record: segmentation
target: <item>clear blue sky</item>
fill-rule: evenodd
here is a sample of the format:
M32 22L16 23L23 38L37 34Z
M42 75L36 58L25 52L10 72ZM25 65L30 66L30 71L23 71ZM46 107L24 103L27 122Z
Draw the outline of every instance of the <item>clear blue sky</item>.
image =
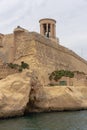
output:
M60 40L60 44L73 50L78 54L83 57L87 60L87 0L0 0L0 33L12 33L13 29L18 25L19 25L29 30L30 31L34 31L39 32L39 22L38 24L39 19L44 18L54 18L57 22L56 26L57 38L58 36Z

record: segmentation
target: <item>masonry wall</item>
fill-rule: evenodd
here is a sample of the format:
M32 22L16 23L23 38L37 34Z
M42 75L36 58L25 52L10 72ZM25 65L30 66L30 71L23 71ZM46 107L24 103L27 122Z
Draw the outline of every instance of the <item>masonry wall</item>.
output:
M41 70L40 71L42 70L44 72L42 72L43 74L41 75L45 75L46 80L49 75L49 73L51 73L53 71L58 69L59 70L63 69L68 70L74 71L76 70L80 70L78 71L87 73L87 64L78 58L70 54L63 51L61 51L52 47L50 47L44 44L37 41L36 41L37 57L39 63L40 63L39 65Z
M1 44L0 53L0 57L3 61L3 62L7 63L8 62L13 62L14 58L14 52L15 54L14 50L15 46L14 45L14 35L12 34L6 34L8 35L4 35L1 37L1 41L0 46Z
M36 72L40 80L43 84L47 84L49 83L49 79L48 78L50 73L55 70L58 69L58 70L60 69L73 70L71 71L80 70L78 71L87 73L87 62L76 54L70 50L64 47L57 44L58 43L53 42L47 38L45 38L42 36L34 32L30 33L29 32L25 33L17 33L16 31L15 35L16 51L15 58L15 62L17 63L21 63L19 62L23 61L27 62L30 66L30 68Z
M14 63L20 64L21 61L23 61L29 64L30 68L31 69L35 71L36 71L38 66L38 62L36 56L36 52L35 41L32 35L30 34L32 33L26 32L15 32L14 35L15 39L16 49L15 58L13 59L15 59Z
M75 71L79 70L78 71L87 73L87 62L72 51L54 42L49 39L44 37L39 34L34 32L29 32L21 29L17 30L19 29L15 30L13 34L10 34L1 36L1 40L0 43L2 46L0 49L0 58L5 62L12 62L20 64L21 61L23 61L29 64L30 68L30 69L35 71L38 77L43 84L48 84L49 82L49 74L53 71L58 69L58 70L62 69ZM4 70L6 70L6 73L10 74L8 73L10 72L8 68L6 69L8 70L4 69L1 68L0 70L2 74L0 74L0 75L4 74L7 75Z
M75 71L76 70L81 70L79 71L87 73L87 66L86 62L84 62L78 58L72 55L67 52L67 53L62 50L62 47L61 50L53 48L54 47L50 47L44 44L37 41L36 42L37 57L38 59L42 65L49 65L49 63L51 67L57 69L63 69Z

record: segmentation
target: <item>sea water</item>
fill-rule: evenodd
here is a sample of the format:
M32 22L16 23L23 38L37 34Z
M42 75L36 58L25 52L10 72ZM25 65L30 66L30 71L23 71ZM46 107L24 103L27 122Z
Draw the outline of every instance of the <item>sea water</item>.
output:
M87 130L87 111L77 111L73 112L60 112L46 113L30 114L26 116L18 118L7 119L1 120L0 121L0 130Z

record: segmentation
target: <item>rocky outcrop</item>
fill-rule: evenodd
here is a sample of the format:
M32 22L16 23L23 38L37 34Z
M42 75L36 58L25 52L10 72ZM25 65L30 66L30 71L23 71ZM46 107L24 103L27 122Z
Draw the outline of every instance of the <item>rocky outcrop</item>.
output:
M8 76L4 79L0 80L0 117L10 117L18 115L23 115L26 105L29 100L29 96L31 88L30 86L32 85L30 85L31 81L30 83L31 78L30 77L30 73L25 71L26 72L20 73L18 73Z
M30 101L28 106L27 105L28 109L27 108L28 112L40 112L47 111L45 112L53 111L57 111L72 110L76 110L87 109L87 96L86 91L87 93L87 88L82 86L83 87L69 87L61 86L57 86L55 87L45 87L41 89L38 89L38 91L33 91L31 95L30 96ZM31 107L28 107L29 105Z
M0 118L4 118L8 117L19 116L26 114L24 113L37 112L42 112L47 111L45 112L53 111L57 111L72 110L76 110L87 109L87 87L83 86L82 87L66 86L55 86L47 87L42 86L35 75L35 73L29 70L24 70L24 72L20 73L18 73L8 76L4 79L0 80Z

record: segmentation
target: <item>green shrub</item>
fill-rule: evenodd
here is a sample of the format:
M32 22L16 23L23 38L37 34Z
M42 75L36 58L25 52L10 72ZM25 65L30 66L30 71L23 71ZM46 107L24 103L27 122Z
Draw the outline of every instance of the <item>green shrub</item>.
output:
M24 70L25 68L29 69L29 65L26 63L22 61L21 64L21 66Z
M19 65L18 64L8 63L8 66L13 69L19 68L18 67Z
M29 65L26 63L22 61L21 64L21 65L10 63L7 64L10 68L15 69L16 69L20 72L22 72L23 69L29 69Z
M63 76L73 78L74 76L74 72L66 70L58 70L60 71L57 70L53 72L52 72L49 77L50 80L52 80L52 79L56 81L57 81L63 77Z

